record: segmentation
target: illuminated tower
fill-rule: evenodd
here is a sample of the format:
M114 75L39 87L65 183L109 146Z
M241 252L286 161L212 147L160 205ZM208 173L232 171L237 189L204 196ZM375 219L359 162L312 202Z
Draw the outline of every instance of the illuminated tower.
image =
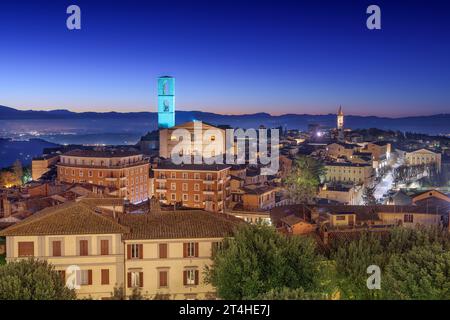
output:
M342 110L342 107L340 106L338 111L337 118L337 125L338 137L338 141L343 142L344 142L345 139L344 134L344 114Z
M343 130L344 128L344 114L342 110L342 107L340 106L338 111L337 118L337 129L339 130Z
M169 128L175 126L175 78L168 76L165 76L158 78L158 128Z

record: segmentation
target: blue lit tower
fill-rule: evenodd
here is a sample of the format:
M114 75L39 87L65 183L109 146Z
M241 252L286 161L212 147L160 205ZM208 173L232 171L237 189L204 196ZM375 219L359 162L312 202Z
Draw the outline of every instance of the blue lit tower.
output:
M175 126L175 78L168 76L165 76L158 78L158 128L169 128Z

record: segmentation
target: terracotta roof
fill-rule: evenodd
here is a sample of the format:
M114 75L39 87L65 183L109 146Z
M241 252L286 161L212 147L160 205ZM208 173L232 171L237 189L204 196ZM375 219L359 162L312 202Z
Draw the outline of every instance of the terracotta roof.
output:
M174 239L197 238L220 238L232 236L234 230L239 224L244 223L241 219L228 215L216 213L212 213L200 210L185 210L179 211L153 213L146 215L123 215L118 222L130 228L130 233L124 235L124 240L137 239Z
M290 226L292 226L305 220L303 220L303 219L293 214L280 219L282 220L281 221L286 224Z
M122 233L129 232L127 228L110 219L97 214L88 206L80 202L69 202L56 206L47 208L0 232L0 236L43 235L85 234L107 234Z

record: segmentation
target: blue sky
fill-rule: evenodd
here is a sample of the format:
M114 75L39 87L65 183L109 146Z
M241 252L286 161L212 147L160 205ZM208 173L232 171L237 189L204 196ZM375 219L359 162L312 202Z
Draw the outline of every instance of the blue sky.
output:
M0 5L0 104L23 109L49 109L62 108L77 111L156 111L156 77L168 74L176 77L176 101L178 110L197 110L230 114L265 112L273 114L292 113L334 113L340 104L348 114L398 116L444 113L450 109L450 3L444 0L424 1L283 1L218 0L214 1L77 1L23 1L1 0ZM66 28L66 7L71 4L80 5L82 15L82 30L70 31ZM381 8L382 30L371 31L366 28L366 9L369 4L378 4Z

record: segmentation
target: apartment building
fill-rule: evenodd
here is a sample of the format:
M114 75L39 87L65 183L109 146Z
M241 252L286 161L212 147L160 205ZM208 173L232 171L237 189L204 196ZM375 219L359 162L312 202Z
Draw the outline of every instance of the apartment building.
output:
M118 196L128 200L133 203L137 203L148 200L149 190L149 163L140 152L116 149L81 150L77 149L68 152L60 156L60 160L57 164L57 180L61 182L74 183L85 183L111 187L118 189Z
M176 165L170 162L165 162L160 164L154 169L155 185L155 193L157 197L162 203L169 204L181 203L186 207L203 209L207 211L218 212L223 212L231 199L229 165L219 164L208 165L204 164L188 164Z
M389 160L392 151L391 144L386 142L369 142L364 145L359 151L362 153L367 153L371 155L372 159L372 160L380 162L381 161Z
M43 210L39 213L0 232L0 236L6 237L6 258L8 262L24 259L32 258L48 260L68 283L75 284L78 298L110 299L115 288L123 287L127 296L131 295L134 289L138 289L145 298L152 298L165 296L171 299L197 299L214 297L214 288L204 281L203 269L211 263L211 256L220 246L224 237L232 236L234 229L244 221L228 215L220 215L198 210L187 211L156 212L146 215L120 215L116 220L97 214L93 208L80 201L67 203Z
M346 162L342 163L325 163L326 174L325 178L326 182L339 182L347 184L367 184L371 182L374 176L374 171L373 167L369 164L361 164L355 163Z
M412 166L426 164L435 164L439 172L441 169L441 159L442 155L439 153L434 152L427 149L420 149L410 152L406 152L405 157L405 161L407 165Z

